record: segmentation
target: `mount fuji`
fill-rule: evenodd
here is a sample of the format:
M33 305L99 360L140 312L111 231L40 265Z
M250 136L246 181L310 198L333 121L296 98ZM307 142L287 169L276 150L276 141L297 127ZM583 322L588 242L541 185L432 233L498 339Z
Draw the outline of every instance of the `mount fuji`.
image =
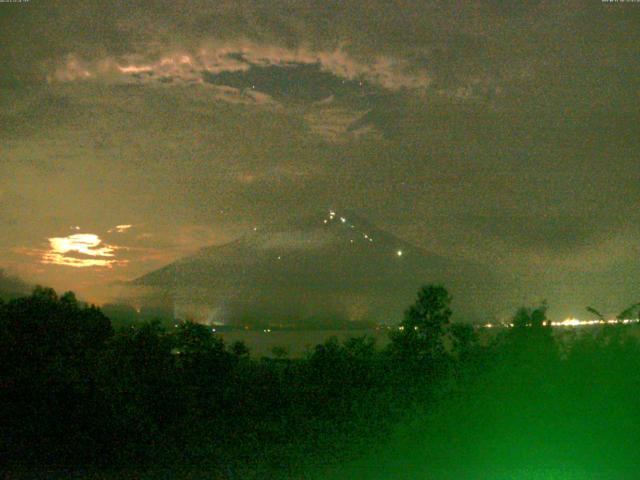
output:
M412 303L419 287L427 283L444 284L454 296L454 312L471 320L486 316L497 286L488 268L467 262L445 258L418 247L376 227L355 213L345 210L330 210L323 213L279 226L256 227L245 235L227 244L203 248L194 254L133 280L131 285L160 291L172 301L175 315L179 318L190 317L205 323L242 325L253 324L287 324L330 319L394 323L401 319L404 309ZM458 295L474 300L469 304L459 300Z

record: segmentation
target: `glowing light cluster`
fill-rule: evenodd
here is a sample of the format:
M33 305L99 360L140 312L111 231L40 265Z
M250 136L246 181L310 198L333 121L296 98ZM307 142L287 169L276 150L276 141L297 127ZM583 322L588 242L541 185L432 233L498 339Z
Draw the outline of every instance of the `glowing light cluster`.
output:
M578 326L582 325L582 323L579 319L573 318L569 318L567 319L566 319L561 322L552 322L553 327L554 326L572 326L570 327Z
M329 210L329 217L324 219L323 220L323 224L327 225L328 224L339 217L340 223L344 224L351 229L356 229L355 225L349 221L346 217L342 216L337 217L335 210ZM372 236L365 232L358 232L358 235L361 235L364 240L370 243L375 242ZM393 253L398 257L402 257L404 254L403 250L399 249ZM350 243L353 244L355 240L349 239Z
M620 319L596 320L582 320L571 317L561 321L550 321L544 322L545 325L549 325L553 327L578 327L583 326L606 325L615 325L617 324L624 325L640 323L640 319ZM514 323L487 323L480 326L483 328L514 328Z
M617 319L617 318L605 320L581 320L574 318L569 318L558 322L551 322L551 325L557 327L574 327L594 325L605 325L622 324L626 324L639 323L640 319Z

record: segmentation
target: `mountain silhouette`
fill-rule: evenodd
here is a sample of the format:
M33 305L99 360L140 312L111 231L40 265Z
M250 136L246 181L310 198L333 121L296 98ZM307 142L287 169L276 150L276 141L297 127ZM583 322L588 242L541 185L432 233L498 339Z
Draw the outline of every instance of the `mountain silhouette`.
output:
M341 318L347 320L367 320L385 323L396 322L413 299L418 288L425 283L443 283L454 293L454 305L462 314L478 316L483 303L478 301L468 306L455 301L457 292L473 295L474 291L490 292L491 278L488 269L470 263L447 259L418 247L376 227L355 213L347 210L331 210L292 222L258 228L227 244L203 248L194 254L135 279L131 284L159 290L172 299L177 316L191 316L209 323L242 324L254 322L293 323L301 319Z

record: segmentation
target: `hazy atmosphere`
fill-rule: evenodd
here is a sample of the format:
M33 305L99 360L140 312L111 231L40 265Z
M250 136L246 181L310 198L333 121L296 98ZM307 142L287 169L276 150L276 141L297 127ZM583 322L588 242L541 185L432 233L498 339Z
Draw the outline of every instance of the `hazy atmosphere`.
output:
M521 1L287 0L75 0L0 0L0 471L8 480L639 480L640 461L640 0Z
M588 1L510 3L494 0L472 2L304 1L177 1L167 2L29 2L1 4L0 187L0 255L3 267L27 281L75 291L83 299L104 304L127 296L123 284L206 247L222 245L268 225L283 225L316 215L319 222L333 209L354 212L381 230L456 264L473 264L476 272L490 271L499 286L489 292L493 316L508 316L518 304L548 299L553 317L580 316L590 302L611 313L635 300L634 281L639 276L640 182L638 101L640 9L637 4ZM475 302L465 291L452 288L455 303ZM283 228L280 241L296 243L296 231Z

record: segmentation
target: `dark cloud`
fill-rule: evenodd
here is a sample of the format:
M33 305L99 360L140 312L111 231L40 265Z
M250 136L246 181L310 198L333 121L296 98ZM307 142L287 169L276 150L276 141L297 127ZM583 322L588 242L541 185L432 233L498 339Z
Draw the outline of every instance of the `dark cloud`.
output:
M201 246L230 239L246 229L281 217L285 220L331 205L348 206L419 245L442 254L490 262L520 279L542 296L552 284L579 303L583 298L558 286L583 265L589 273L575 277L585 291L598 292L594 285L634 270L640 193L638 88L640 32L636 4L544 0L522 4L488 0L478 2L298 1L195 1L89 2L31 2L0 5L0 123L0 185L1 251L9 263L30 277L66 285L67 271L45 270L24 252L46 248L48 238L68 235L72 224L98 235L119 224L144 224L146 237L128 244L132 249L128 266L79 279L77 289L88 290L106 279L132 278ZM532 268L546 277L543 286L522 274ZM614 297L618 287L606 287L597 295Z
M279 100L314 102L333 97L362 97L371 89L367 83L360 80L342 78L321 69L321 64L298 64L294 63L280 66L258 66L250 65L247 71L221 72L215 75L204 71L203 76L206 81L213 84L230 86L242 90L249 89L261 91Z
M479 216L465 219L464 224L477 233L495 240L500 240L521 249L564 255L596 245L603 240L603 226L588 218L573 218L570 223L564 218L551 218L543 219L535 215L526 215L521 217L496 215L483 217ZM611 225L605 225L604 230L609 232Z

